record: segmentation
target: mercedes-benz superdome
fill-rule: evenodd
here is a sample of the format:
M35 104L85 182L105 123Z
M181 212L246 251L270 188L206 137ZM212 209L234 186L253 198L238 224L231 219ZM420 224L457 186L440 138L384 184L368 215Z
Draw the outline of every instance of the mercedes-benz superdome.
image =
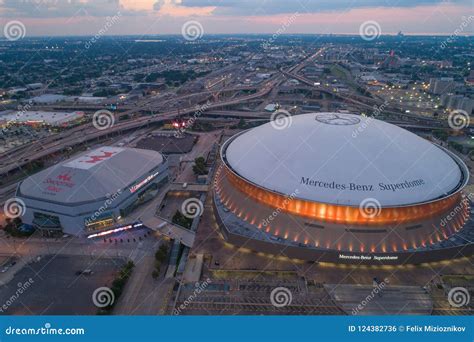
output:
M110 229L122 223L128 223L128 215L153 191L157 191L167 181L168 175L167 162L160 153L148 150L107 146L103 146L83 153L76 157L57 164L31 176L18 185L16 197L25 203L26 209L22 217L22 222L49 233L67 233L77 235L85 235Z
M404 259L413 252L426 252L443 249L443 243L461 231L469 217L469 202L461 192L468 181L469 173L463 161L453 153L402 128L374 118L350 114L330 113L315 113L288 117L288 123L282 127L271 122L233 136L221 147L221 165L216 174L214 202L218 221L226 238L237 245L244 245L257 251L275 253L304 259L333 261L365 258L395 260Z

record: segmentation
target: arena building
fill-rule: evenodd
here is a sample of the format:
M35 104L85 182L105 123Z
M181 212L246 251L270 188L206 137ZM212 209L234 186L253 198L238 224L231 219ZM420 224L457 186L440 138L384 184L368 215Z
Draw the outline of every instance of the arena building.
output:
M458 253L460 248L472 252L472 245L461 238L470 226L470 201L460 192L468 182L469 173L465 164L454 154L400 127L375 119L349 114L319 113L294 116L284 128L273 122L234 135L221 147L221 165L216 174L214 201L215 216L226 239L237 246L244 246L259 252L267 252L307 260L335 262L382 262L386 263L421 262L465 255Z
M25 203L26 209L22 217L22 222L48 233L66 233L80 236L99 232L113 228L122 223L129 223L126 216L140 204L149 199L151 193L158 190L168 180L168 171L167 162L159 152L139 149L104 146L84 153L77 157L58 164L31 176L18 185L16 197Z

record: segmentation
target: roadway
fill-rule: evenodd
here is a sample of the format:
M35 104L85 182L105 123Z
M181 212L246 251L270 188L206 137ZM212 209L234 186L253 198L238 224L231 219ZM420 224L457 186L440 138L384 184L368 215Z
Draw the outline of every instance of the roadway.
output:
M146 117L141 117L121 122L117 122L110 128L103 130L98 130L90 123L79 126L53 136L40 140L28 145L24 149L4 154L0 159L0 174L4 174L17 169L31 162L61 151L66 148L100 138L107 135L126 131L154 123L168 121L182 115L186 115L196 113L196 106L174 110L164 113ZM206 110L210 110L238 104L267 95L271 90L281 80L279 77L275 77L264 84L260 90L256 93L234 99L215 102L206 106ZM145 110L152 110L152 105L145 105L132 110L120 113L118 117L129 115Z
M122 117L126 116L131 117L135 114L144 111L152 112L156 107L156 99L153 97L147 99L139 105L135 107L116 114L115 117L115 123L111 128L104 130L98 130L90 123L85 124L55 135L39 140L28 145L11 150L3 154L0 158L0 174L8 173L17 169L35 160L41 159L50 155L61 151L65 148L74 146L78 144L87 142L91 140L98 139L109 134L117 133L140 127L148 124L171 120L179 116L191 114L196 112L196 106L175 109L164 113L154 115L150 117L142 117L120 122L116 122ZM224 107L238 104L265 96L271 92L274 87L280 85L284 79L281 74L275 75L262 85L259 85L256 93L240 97L222 101L217 101L206 106L206 110L218 109ZM292 72L300 70L310 61L321 54L325 49L320 49L312 56L288 70ZM217 93L250 90L257 88L257 86L253 87L241 86L218 90ZM199 95L215 95L216 91L208 89L202 92L185 95L179 98L169 99L177 101L183 98ZM99 109L104 109L91 106L90 108Z
M385 102L379 99L353 94L343 94L336 92L333 88L319 84L315 84L315 82L293 72L281 70L282 73L287 76L295 79L313 88L314 90L326 93L341 99L346 102L349 102L363 108L369 109L374 112L374 106L381 109L384 114L389 114L398 116L398 117L411 119L419 122L421 121L430 124L434 124L434 128L441 128L449 126L446 121L442 121L434 118L398 111L401 109L386 106Z
M115 114L115 124L106 130L98 130L90 123L75 127L61 133L44 138L22 147L4 153L0 158L0 174L5 174L18 169L34 161L62 151L66 148L101 138L110 134L117 134L151 124L168 121L181 116L195 114L199 108L195 105L188 107L175 109L162 113L149 116L139 117L124 121L119 121L120 118L125 116L132 117L136 114L144 111L153 112L156 107L155 99L148 98L145 102L131 109ZM273 89L284 81L284 76L294 78L316 90L328 93L358 106L372 110L374 105L382 105L379 100L355 95L345 95L335 92L332 88L323 86L316 86L313 81L307 79L297 73L325 51L323 47L317 52L298 64L287 70L280 70L282 74L276 74L266 82L260 86L257 92L236 98L232 98L213 102L205 106L205 111L212 111L254 100L268 95ZM382 112L400 117L413 119L418 122L432 124L434 128L440 128L446 123L439 120L407 113L403 113L385 108ZM255 87L233 87L226 89L221 89L218 93L255 89ZM185 95L184 98L201 94L210 96L217 93L207 89L203 92Z

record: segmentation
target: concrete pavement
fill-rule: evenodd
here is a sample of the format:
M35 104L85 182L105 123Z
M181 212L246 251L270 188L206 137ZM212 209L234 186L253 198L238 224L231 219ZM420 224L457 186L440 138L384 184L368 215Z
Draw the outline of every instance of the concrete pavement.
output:
M416 286L395 286L387 285L382 288L379 286L377 292L375 286L367 285L330 284L324 287L339 307L346 313L352 315L430 315L433 307L433 303L428 293L422 287Z

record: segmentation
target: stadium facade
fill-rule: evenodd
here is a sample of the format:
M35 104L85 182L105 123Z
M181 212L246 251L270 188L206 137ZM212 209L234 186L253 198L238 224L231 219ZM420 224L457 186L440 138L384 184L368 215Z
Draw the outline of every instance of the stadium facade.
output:
M400 127L378 120L351 114L319 113L293 116L285 128L269 123L233 136L221 147L221 165L215 176L214 207L217 221L226 239L237 246L244 246L259 252L267 252L307 260L335 262L372 262L392 263L432 261L464 255L472 250L472 245L457 247L444 243L457 237L469 220L471 203L461 192L468 181L469 173L465 164L454 154ZM464 248L464 254L459 254L459 248Z
M139 149L104 146L84 153L77 157L63 162L33 175L20 183L17 189L16 197L22 200L27 206L21 221L49 233L66 233L80 236L102 231L109 229L126 220L126 216L141 203L147 199L152 191L158 190L168 179L168 169L167 162L160 153L154 151Z

